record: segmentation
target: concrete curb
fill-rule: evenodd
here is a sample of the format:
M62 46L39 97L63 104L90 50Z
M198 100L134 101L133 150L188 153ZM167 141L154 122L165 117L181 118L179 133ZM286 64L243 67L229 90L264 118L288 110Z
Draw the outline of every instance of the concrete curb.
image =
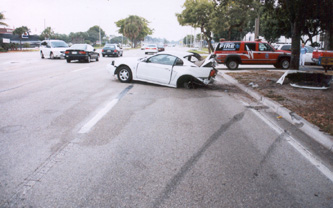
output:
M223 72L219 71L218 74L220 75L227 80L227 81L236 86L242 90L247 93L258 101L272 109L273 111L284 118L291 123L295 124L295 125L299 126L299 129L308 135L326 148L333 152L333 139L331 136L320 131L318 127L310 123L295 113L284 107L278 103L268 98L267 98L251 89L248 88L240 83L232 77L228 75Z

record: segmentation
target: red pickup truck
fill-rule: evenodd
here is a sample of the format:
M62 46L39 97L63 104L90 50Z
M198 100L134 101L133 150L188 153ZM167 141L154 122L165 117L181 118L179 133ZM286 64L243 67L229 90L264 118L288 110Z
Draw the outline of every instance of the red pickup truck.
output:
M313 57L312 59L316 64L321 65L324 67L326 73L328 69L333 69L333 51L323 50L317 50L313 52Z

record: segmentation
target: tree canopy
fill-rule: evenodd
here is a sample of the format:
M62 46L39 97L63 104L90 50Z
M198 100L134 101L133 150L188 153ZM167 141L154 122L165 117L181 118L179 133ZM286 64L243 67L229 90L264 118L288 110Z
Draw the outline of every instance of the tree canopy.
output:
M185 9L179 14L178 12L176 15L179 23L183 26L188 25L186 26L191 26L195 28L200 28L202 34L204 34L204 38L208 43L209 47L209 51L213 51L213 47L211 43L213 38L212 35L213 24L215 3L213 1L207 0L186 0L183 6Z
M265 0L263 6L261 24L261 34L266 38L272 39L280 37L282 35L292 38L292 50L291 69L298 69L299 65L299 55L300 41L305 42L310 41L313 45L312 37L319 34L319 32L325 32L329 40L325 41L325 46L329 49L333 48L332 32L333 26L332 24L333 20L332 11L333 5L333 1L329 0ZM307 40L301 39L304 35L308 36Z
M133 47L136 47L138 42L144 40L144 39L147 35L151 35L154 31L148 27L149 22L144 18L134 15L132 15L125 19L122 19L116 22L117 27L119 27L119 33L122 34L130 40L132 41Z
M94 43L100 39L100 35L101 36L101 40L105 35L105 31L101 29L98 25L96 25L88 29L87 34L88 35L87 38L90 42Z
M1 12L0 13L0 25L9 26L4 22L2 21L5 20L4 14Z

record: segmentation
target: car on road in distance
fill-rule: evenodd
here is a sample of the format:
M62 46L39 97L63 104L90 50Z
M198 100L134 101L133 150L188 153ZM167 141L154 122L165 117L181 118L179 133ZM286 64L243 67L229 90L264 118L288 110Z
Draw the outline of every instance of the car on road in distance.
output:
M162 52L166 50L165 49L164 45L160 44L156 47L158 47L158 52Z
M225 64L230 70L234 70L238 68L239 64L247 64L251 65L270 64L277 68L288 69L290 65L291 53L288 51L282 51L276 50L269 44L260 40L252 41L226 41L222 38L217 45L214 52L217 62L221 64Z
M99 61L99 54L91 45L87 44L75 44L65 51L65 58L67 62L68 63L69 63L73 60L85 61L89 63L92 59L96 59L94 60Z
M120 82L130 82L134 80L142 81L171 87L179 87L192 88L199 84L200 85L207 85L213 83L217 72L215 68L217 64L214 56L209 56L205 59L202 59L199 54L191 53L187 52L183 53L173 52L165 53L167 52L161 52L150 57L140 58L135 57L127 58L122 58L112 61L112 63L107 65L107 69L111 75L116 76Z
M116 57L123 56L123 50L119 45L115 44L107 44L103 47L102 51L102 55L103 57L108 56L114 56Z
M45 40L41 42L40 47L40 55L42 59L47 58L53 59L56 58L62 58L65 56L64 53L69 47L67 43L61 40Z
M157 53L158 52L158 48L156 44L149 44L145 46L145 54L152 53Z
M305 55L305 64L314 64L316 63L312 60L313 56L314 48L310 46L305 46L307 50L307 53ZM291 51L291 44L285 44L281 45L278 45L280 46L276 47L277 50L290 51Z

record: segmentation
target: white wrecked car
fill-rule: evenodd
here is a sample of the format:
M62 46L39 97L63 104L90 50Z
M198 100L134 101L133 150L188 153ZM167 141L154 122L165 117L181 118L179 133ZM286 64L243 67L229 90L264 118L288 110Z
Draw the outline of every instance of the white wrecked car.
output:
M134 80L142 81L171 87L180 87L191 88L198 84L202 84L207 85L214 82L217 71L215 68L217 64L214 56L210 56L203 60L199 54L186 52L162 52L150 57L140 58L122 58L112 61L112 64L107 65L107 69L112 75L116 75L121 82L130 82Z

